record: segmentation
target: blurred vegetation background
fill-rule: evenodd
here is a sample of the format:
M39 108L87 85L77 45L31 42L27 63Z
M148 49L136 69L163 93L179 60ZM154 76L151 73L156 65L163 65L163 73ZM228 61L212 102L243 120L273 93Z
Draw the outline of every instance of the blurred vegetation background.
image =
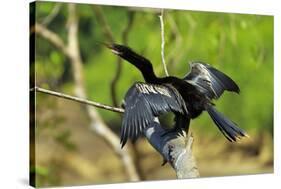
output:
M201 176L213 176L251 174L273 172L273 16L203 12L166 9L164 13L165 33L165 57L170 75L182 77L189 71L188 61L198 60L208 63L228 74L239 84L241 91L240 95L225 93L216 103L218 109L229 117L250 134L250 138L234 144L228 142L221 134L205 113L191 123L191 130L195 139L193 148ZM36 94L36 142L36 165L32 170L36 175L37 186L96 184L103 183L124 182L129 181L119 159L105 141L96 135L89 127L89 117L84 113L85 106L77 103L42 94ZM161 62L161 43L159 9L76 4L79 23L79 46L83 64L83 71L86 92L89 99L94 101L112 105L111 84L112 80L115 76L118 63L117 57L99 43L113 41L120 43L126 41L131 48L150 59L158 76L164 76L164 72ZM36 85L48 89L74 95L74 84L69 59L58 49L45 39L36 35L35 59ZM168 165L161 167L162 158L144 139L139 139L130 152L136 164L141 180L176 179L172 169ZM36 2L36 12L31 12L31 16L36 16L36 22L41 23L67 41L67 27L68 13L67 4L51 2ZM129 64L122 62L121 74L116 86L116 101L119 106L125 93L134 82L143 80L139 71ZM118 136L122 117L118 113L97 109L103 120ZM128 24L132 24L128 30Z

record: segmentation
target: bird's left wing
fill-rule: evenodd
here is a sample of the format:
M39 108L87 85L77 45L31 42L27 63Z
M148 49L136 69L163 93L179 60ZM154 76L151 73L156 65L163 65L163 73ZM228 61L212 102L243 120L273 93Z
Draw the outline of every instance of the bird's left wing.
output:
M123 148L129 138L134 142L147 126L154 121L154 118L160 115L168 112L172 112L182 114L186 114L187 110L185 106L185 102L177 90L173 86L169 85L160 85L150 84L138 82L133 85L128 91L125 97L124 102L125 111L122 123L121 132L121 144Z

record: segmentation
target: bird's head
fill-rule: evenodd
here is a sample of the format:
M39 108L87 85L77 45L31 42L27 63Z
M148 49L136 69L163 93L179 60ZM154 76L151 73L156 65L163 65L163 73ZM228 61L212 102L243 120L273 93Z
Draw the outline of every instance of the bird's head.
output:
M151 66L150 62L144 57L140 55L135 52L130 48L124 45L114 44L103 44L115 54L133 64L139 68L143 67L144 66Z
M144 77L147 82L156 79L151 62L147 59L141 55L135 52L130 48L124 45L114 44L104 44L107 48L111 50L113 53L117 55L123 59L127 61L139 69L142 73Z
M128 53L132 52L132 50L128 47L122 45L116 44L104 44L107 48L111 50L112 52L113 53L119 56L124 58L126 57Z

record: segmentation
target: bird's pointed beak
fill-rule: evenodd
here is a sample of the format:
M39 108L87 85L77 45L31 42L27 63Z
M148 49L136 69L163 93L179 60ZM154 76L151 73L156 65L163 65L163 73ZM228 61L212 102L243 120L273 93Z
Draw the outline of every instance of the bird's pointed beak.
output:
M122 54L118 49L116 45L114 44L102 43L104 46L111 50L114 54L118 55Z

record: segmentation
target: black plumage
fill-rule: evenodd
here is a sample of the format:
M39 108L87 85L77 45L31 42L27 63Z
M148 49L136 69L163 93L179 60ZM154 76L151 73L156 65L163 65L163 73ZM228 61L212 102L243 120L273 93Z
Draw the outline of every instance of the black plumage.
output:
M129 89L125 97L124 102L125 111L121 129L121 144L123 148L128 138L132 138L133 143L137 138L150 123L157 117L162 114L169 112L173 112L179 114L186 115L187 111L184 100L176 89L172 85L168 84L159 85L155 84L149 84L145 83L137 82Z
M174 130L179 130L184 129L188 131L190 119L193 119L199 116L202 112L206 110L223 135L230 141L234 141L246 135L244 131L236 126L237 125L221 113L216 110L212 101L213 99L217 99L222 95L225 90L237 93L239 93L240 90L237 84L227 75L205 63L199 62L194 62L190 63L190 71L183 79L171 76L162 78L156 77L151 62L128 47L116 44L106 45L115 54L131 63L140 70L144 78L145 83L138 82L130 88L125 97L125 114L123 118L121 130L121 145L124 146L129 138L134 142L143 131L155 118L162 114L169 112L173 112L175 115L175 123Z

